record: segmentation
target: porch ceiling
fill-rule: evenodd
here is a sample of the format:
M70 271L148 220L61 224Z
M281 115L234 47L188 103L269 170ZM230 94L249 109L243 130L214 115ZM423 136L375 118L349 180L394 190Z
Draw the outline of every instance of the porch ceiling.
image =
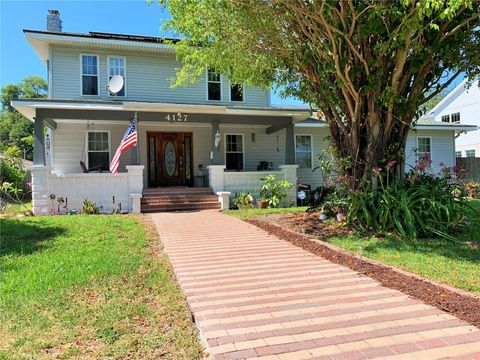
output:
M55 120L67 121L72 120L119 121L130 121L136 112L139 121L173 123L166 118L180 112L188 117L186 122L205 123L217 122L227 124L265 125L280 129L290 124L302 121L310 116L310 111L306 109L265 107L249 107L214 105L204 105L161 103L126 102L116 101L104 101L32 100L19 99L12 101L12 105L22 114L33 121L35 117L44 119L49 126L55 126Z

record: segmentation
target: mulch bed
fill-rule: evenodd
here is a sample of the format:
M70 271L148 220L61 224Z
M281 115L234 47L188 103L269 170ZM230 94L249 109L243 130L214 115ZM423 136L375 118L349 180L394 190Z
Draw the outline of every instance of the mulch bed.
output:
M338 264L342 265L376 280L385 286L402 292L451 314L475 326L480 327L480 298L468 292L429 280L414 274L368 259L349 253L333 245L317 240L322 237L348 235L350 231L344 227L333 224L329 225L319 223L316 214L294 214L279 216L264 216L254 220L246 221L264 230L305 250ZM305 229L305 234L298 232L300 228Z

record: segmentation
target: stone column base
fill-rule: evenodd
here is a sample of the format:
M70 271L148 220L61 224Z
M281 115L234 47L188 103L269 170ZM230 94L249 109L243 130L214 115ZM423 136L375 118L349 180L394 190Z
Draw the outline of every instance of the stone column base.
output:
M141 202L142 194L130 194L131 204L131 213L138 214L142 213L141 212Z
M231 192L223 191L219 191L221 192L216 192L216 194L221 205L221 210L229 210L230 202L230 198Z

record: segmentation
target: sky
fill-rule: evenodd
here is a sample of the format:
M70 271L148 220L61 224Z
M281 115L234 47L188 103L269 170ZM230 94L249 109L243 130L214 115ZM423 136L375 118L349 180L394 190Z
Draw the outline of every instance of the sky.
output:
M46 30L46 17L49 9L59 10L62 21L63 31L70 32L86 33L92 31L156 36L163 36L160 30L161 24L170 16L158 4L158 0L153 0L151 5L147 5L146 0L112 0L90 1L69 0L57 1L29 0L0 0L0 87L13 83L18 83L27 76L36 75L46 78L46 68L23 35L23 29ZM272 94L272 104L293 105L299 105L303 102L292 98L282 99L276 94Z

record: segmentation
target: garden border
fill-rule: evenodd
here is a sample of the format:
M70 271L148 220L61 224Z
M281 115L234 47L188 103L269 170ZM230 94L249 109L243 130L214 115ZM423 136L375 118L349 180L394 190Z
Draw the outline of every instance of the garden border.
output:
M378 281L384 286L401 291L408 295L423 301L480 328L480 297L468 292L448 285L433 281L412 273L363 257L350 253L338 247L320 240L305 235L271 222L256 220L244 220L247 222L309 252L333 262L342 265Z

